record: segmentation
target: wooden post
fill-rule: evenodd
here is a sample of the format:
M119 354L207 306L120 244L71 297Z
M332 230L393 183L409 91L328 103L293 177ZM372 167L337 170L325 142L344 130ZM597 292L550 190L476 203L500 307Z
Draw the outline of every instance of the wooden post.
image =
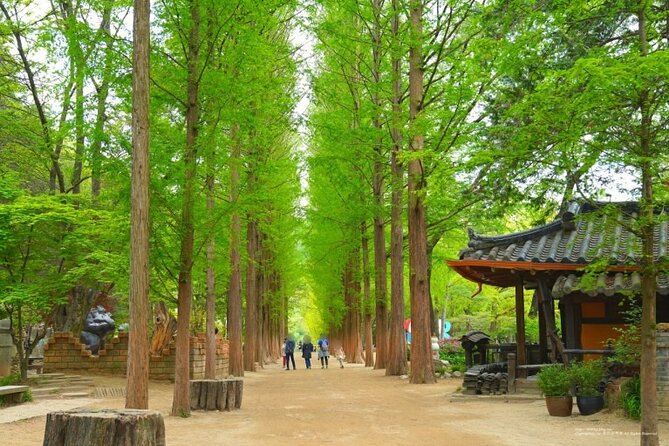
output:
M508 389L508 393L516 393L516 354L510 352L507 356L508 366L507 364L508 379L507 377Z
M580 304L570 301L565 303L564 307L565 323L562 325L566 328L565 333L565 347L568 349L579 349L581 346L576 334L577 324L581 322L577 320L577 313L576 305L579 306L578 310L580 311ZM580 355L576 358L581 361L584 357ZM568 359L574 359L573 357Z
M48 413L46 423L43 446L76 446L80 445L97 446L133 446L137 445L156 446L166 446L165 431L163 418L159 412L147 410L127 409L119 410L82 408L66 411L61 411Z
M526 357L525 325L523 280L520 276L516 287L515 298L516 320L517 332L516 339L517 347L516 351L517 365L521 366L527 364ZM520 369L519 377L526 377L524 369Z
M544 312L545 312L544 306L541 297L541 293L535 290L535 297L537 301L539 329L539 339L540 363L548 363L548 354L547 350L548 344L547 330Z

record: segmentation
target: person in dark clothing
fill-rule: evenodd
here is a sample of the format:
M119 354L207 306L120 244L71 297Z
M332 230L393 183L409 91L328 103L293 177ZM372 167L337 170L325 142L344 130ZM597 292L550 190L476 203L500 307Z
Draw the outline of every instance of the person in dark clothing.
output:
M304 358L305 362L306 369L311 369L311 360L312 352L314 351L314 347L309 336L305 336L302 345L302 357Z
M294 371L295 369L295 361L294 357L295 343L294 339L290 336L287 338L286 345L286 370L290 370L290 364L292 361L293 369Z

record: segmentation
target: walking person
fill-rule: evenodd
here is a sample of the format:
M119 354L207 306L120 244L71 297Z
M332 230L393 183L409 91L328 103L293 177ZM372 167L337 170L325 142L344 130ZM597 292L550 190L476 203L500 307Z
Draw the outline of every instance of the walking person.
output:
M304 358L305 362L306 369L311 369L311 357L314 350L314 345L312 344L310 336L305 335L302 345L302 357Z
M338 361L340 365L340 368L344 368L344 364L345 354L342 346L341 345L336 354L336 358Z
M325 336L326 335L322 335L318 342L318 357L321 363L321 368L328 368L329 348L329 342Z
M294 370L296 369L295 364L294 354L295 346L295 342L291 335L287 337L286 346L286 370L290 370L290 364L292 361L293 369Z

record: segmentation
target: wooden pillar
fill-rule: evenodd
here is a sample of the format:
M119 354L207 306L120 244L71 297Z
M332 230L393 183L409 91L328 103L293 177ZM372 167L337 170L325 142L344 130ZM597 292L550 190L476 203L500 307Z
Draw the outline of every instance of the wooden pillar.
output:
M570 300L565 302L564 307L565 322L563 325L565 328L565 343L567 349L576 349L580 347L578 340L576 331L577 327L577 316L576 314L577 310L576 305L580 311L580 304Z
M524 301L523 280L519 275L517 286L516 284L515 298L516 320L516 326L517 330L516 337L516 360L519 367L527 364L526 355L525 324ZM526 373L525 369L520 369L518 375L520 377L526 377Z
M544 306L541 299L541 293L535 290L535 297L537 301L538 314L539 330L539 343L540 359L540 363L548 363L548 356L547 352L548 344L547 330L544 312Z

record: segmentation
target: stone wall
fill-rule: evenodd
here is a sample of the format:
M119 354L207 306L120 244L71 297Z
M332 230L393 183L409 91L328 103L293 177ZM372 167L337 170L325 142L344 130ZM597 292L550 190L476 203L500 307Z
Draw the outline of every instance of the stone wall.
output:
M669 421L669 324L658 324L657 341L657 380L658 402L658 418Z
M78 339L78 337L69 332L56 332L49 340L44 349L44 373L51 373L55 372L81 374L95 374L121 376L125 376L127 367L128 339L128 333L121 333L106 343L105 348L100 350L98 356L93 356ZM168 348L164 349L161 355L151 356L149 362L149 379L154 380L165 380L174 381L175 349L175 343L173 339ZM205 358L205 335L199 335L190 338L190 379L200 379L204 378ZM228 377L228 341L217 338L217 365L216 370L217 378Z

